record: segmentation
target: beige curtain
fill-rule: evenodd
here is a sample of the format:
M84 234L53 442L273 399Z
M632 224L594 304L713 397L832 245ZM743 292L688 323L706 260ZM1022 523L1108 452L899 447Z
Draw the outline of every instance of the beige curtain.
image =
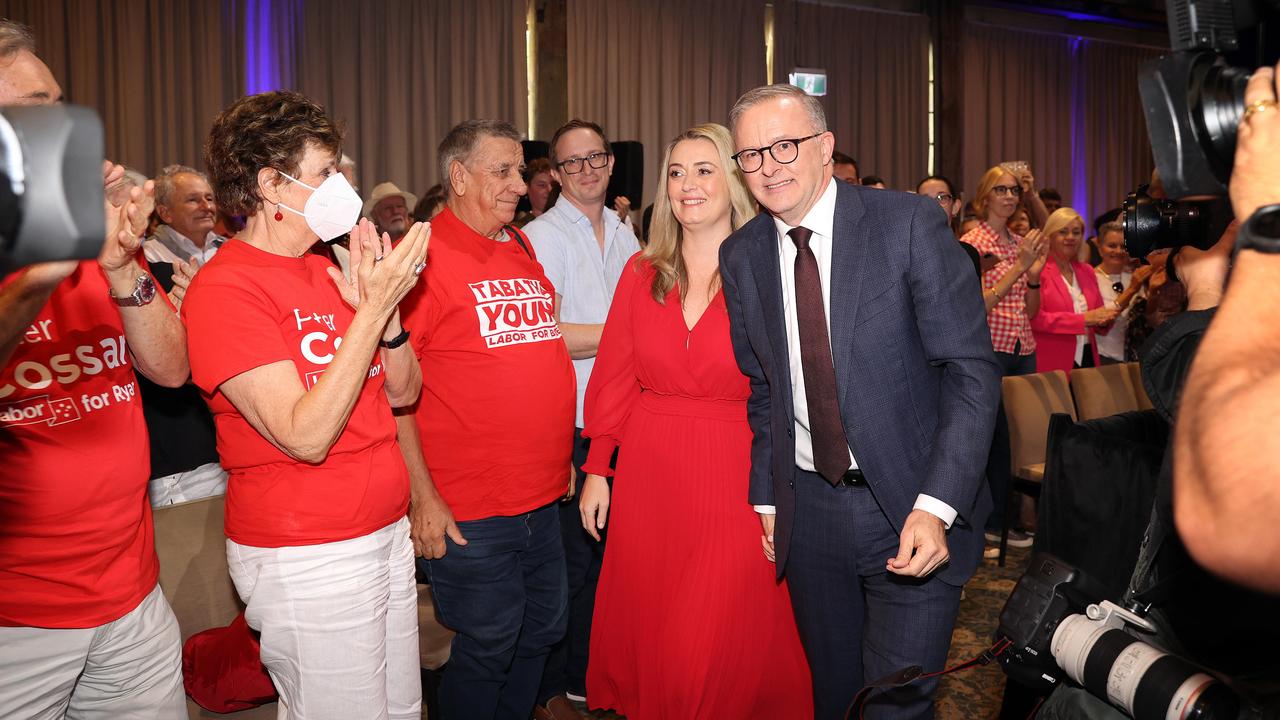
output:
M928 174L928 17L921 15L882 12L808 2L791 1L776 3L775 28L774 82L787 82L789 72L798 67L826 69L828 81L827 95L822 99L829 126L835 136L837 149L857 159L861 175L880 175L892 189L913 190L916 182Z
M964 177L959 180L970 197L985 169L1005 160L1027 160L1031 165L1040 188L1053 187L1061 191L1065 204L1080 211L1089 227L1094 217L1120 204L1126 192L1149 176L1153 166L1137 84L1140 63L1157 56L1160 50L1066 36L1020 31L970 23L965 40Z
M384 0L355 3L344 0L305 0L300 26L296 77L298 89L324 105L331 116L345 123L347 134L344 150L356 160L361 192L367 194L377 182L390 181L418 195L439 181L435 149L452 125L469 118L507 119L523 132L527 130L526 0Z
M1140 66L1161 53L1151 48L1127 46L1097 41L1085 41L1081 61L1085 80L1082 87L1082 109L1080 130L1085 150L1082 178L1088 181L1074 190L1073 195L1085 198L1075 201L1090 212L1085 225L1091 224L1092 217L1119 206L1128 192L1148 181L1154 165L1137 83Z
M95 108L104 119L107 155L150 176L171 162L202 166L201 149L214 115L242 93L243 52L235 14L216 2L175 2L168 0L11 0L0 3L0 16L31 25L37 40L37 53L48 64L69 101Z
M964 126L963 131L963 178L952 178L964 188L967 200L971 198L984 171L1003 161L1023 160L1029 162L1040 188L1053 187L1061 191L1069 205L1072 185L1073 40L1064 36L1015 31L970 23L965 38Z
M645 155L644 193L640 207L651 203L661 174L659 166L667 143L684 129L701 122L726 123L729 108L744 91L765 83L764 0L609 0L567 0L567 88L569 116L600 122L611 139L642 141ZM543 128L543 135L548 139L555 128Z

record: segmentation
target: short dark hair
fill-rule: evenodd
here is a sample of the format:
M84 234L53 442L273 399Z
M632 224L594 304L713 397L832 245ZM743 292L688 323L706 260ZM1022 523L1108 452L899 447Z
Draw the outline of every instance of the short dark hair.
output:
M551 161L545 157L539 157L533 159L527 163L524 178L527 183L531 182L535 176L541 173L549 173L553 167Z
M1041 200L1054 200L1060 203L1062 202L1062 197L1059 191L1053 188L1045 188L1038 191L1038 195Z
M550 162L553 167L558 165L559 159L556 153L557 142L565 134L576 129L587 129L596 133L601 139L606 153L611 153L610 143L601 126L596 123L578 118L574 118L557 129L549 142L548 150L550 158Z
M443 184L435 184L425 192L414 207L411 214L414 221L419 222L428 222L431 218L430 211L440 205L444 204L446 200L446 193Z
M833 151L832 158L832 164L845 164L852 165L855 169L855 174L857 173L858 167L857 161L852 157L841 152L837 151Z
M518 142L522 139L520 133L510 122L498 120L477 119L463 121L452 128L438 146L438 162L441 181L447 193L453 190L449 177L450 167L455 160L460 162L465 166L481 141L489 137L505 138Z
M224 110L216 117L204 146L204 159L219 208L228 215L251 215L263 204L258 187L258 172L267 167L295 176L308 144L314 144L332 153L335 159L341 155L342 129L327 117L323 108L300 93L289 91L273 91L242 97Z
M947 188L947 192L952 195L953 199L957 198L957 194L953 184L947 177L940 175L929 175L918 182L915 187L917 194L923 184L930 181L936 181L943 182Z
M869 175L861 178L861 184L864 186L871 186L877 184L883 184L887 186L887 184L881 177L873 175Z

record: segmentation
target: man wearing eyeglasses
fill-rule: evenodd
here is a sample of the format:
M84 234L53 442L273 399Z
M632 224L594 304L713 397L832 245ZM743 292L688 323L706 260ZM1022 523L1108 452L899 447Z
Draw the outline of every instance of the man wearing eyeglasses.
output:
M607 188L615 161L603 129L595 123L575 118L554 132L549 147L553 179L562 186L557 203L524 228L554 288L556 320L572 357L577 378L576 419L573 454L576 490L580 490L586 476L578 469L586 459L589 441L582 437L584 396L613 294L628 259L640 249L631 227L605 207ZM573 716L568 700L585 701L585 677L595 593L605 547L586 533L579 518L576 501L561 503L561 529L568 571L569 621L565 638L551 651L534 715L539 720L560 720Z
M910 194L857 187L833 180L831 161L835 140L818 101L792 86L776 85L749 90L729 112L738 163L750 190L766 211L724 241L720 264L736 359L752 386L747 411L754 438L748 498L762 518L764 553L787 579L799 629L813 673L816 718L842 719L862 684L915 664L928 673L943 669L962 587L978 565L984 544L982 528L992 503L981 482L999 395L999 378L977 280L933 200ZM866 718L931 718L936 678L870 696Z

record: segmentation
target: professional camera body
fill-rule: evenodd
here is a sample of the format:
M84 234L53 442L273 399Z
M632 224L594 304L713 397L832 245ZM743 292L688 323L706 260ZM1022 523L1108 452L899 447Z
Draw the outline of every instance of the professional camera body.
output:
M1237 129L1244 112L1244 91L1252 70L1231 65L1223 55L1241 50L1238 32L1258 27L1268 17L1280 15L1280 0L1170 0L1166 8L1172 53L1145 64L1139 76L1139 88L1156 167L1163 185L1163 193L1148 195L1144 185L1124 200L1125 240L1130 256L1143 257L1157 249L1194 245L1203 249L1215 243L1231 216L1225 197L1235 154Z
M104 143L102 123L92 109L68 105L13 107L0 109L0 278L12 269L39 262L97 257L106 233L102 173Z
M1046 553L1033 555L1029 569L1019 581L1001 613L997 636L1010 642L999 657L1007 676L1046 695L1068 678L1138 720L1237 718L1240 702L1229 688L1181 658L1155 648L1130 631L1155 633L1150 623L1138 614L1102 599L1101 587L1077 569Z

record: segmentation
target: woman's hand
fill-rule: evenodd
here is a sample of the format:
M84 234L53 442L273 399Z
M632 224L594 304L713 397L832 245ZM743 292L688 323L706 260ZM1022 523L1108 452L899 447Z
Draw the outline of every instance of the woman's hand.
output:
M1149 280L1155 269L1153 265L1142 265L1133 271L1131 278L1131 284L1139 286L1145 283Z
M347 303L355 308L367 306L381 312L392 313L400 301L416 283L421 270L425 265L431 229L429 223L414 223L399 244L393 248L389 235L385 233L379 239L373 225L367 218L362 218L352 231L349 245L350 255L349 271L345 277L337 268L330 268L328 272Z
M580 514L584 529L597 541L601 541L600 532L605 528L609 509L611 492L606 479L602 476L594 474L588 474L585 480L579 503L580 509Z
M1047 246L1039 229L1031 229L1023 238L1018 248L1016 264L1020 272L1028 272L1041 257L1046 255Z
M1108 325L1114 321L1119 311L1113 307L1104 307L1093 308L1084 313L1084 320L1087 327Z
M149 180L142 188L134 187L126 193L121 193L119 207L108 201L103 204L109 230L97 260L105 273L111 273L131 268L142 245L142 234L146 228L147 218L153 205L154 182Z

